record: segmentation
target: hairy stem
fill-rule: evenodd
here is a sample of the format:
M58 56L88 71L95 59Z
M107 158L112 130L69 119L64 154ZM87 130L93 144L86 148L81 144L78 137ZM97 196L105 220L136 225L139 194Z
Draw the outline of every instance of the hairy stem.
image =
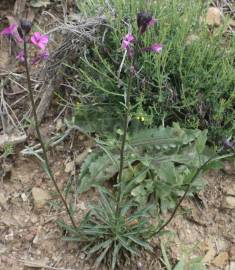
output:
M59 195L61 200L63 203L73 226L76 228L76 225L71 213L70 212L68 205L64 197L57 184L53 173L51 169L49 164L49 160L47 154L46 146L40 132L38 119L36 111L36 107L33 95L33 91L32 90L30 74L28 62L27 47L26 37L25 35L23 36L24 40L24 55L25 61L24 61L26 72L27 78L27 82L30 100L32 107L33 114L37 136L41 145L42 150L43 154L45 168L47 169L47 172L55 187L55 188Z

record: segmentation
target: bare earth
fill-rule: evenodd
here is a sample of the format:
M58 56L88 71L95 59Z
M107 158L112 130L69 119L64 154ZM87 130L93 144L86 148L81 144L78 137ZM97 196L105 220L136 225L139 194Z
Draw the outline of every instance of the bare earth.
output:
M39 166L38 162L32 158L25 158L18 156L15 160L10 174L2 179L0 194L0 205L1 209L0 222L0 270L8 270L35 269L31 267L39 269L91 269L88 263L84 261L85 256L75 243L68 243L61 240L62 234L55 221L62 218L68 222L65 211L59 203L49 180ZM199 194L201 204L191 200L185 201L184 207L191 210L186 214L177 216L168 229L174 232L173 236L164 236L165 244L171 251L172 258L176 260L183 254L185 249L189 251L188 256L202 255L209 269L234 269L235 251L235 206L227 204L226 198L235 198L235 176L226 175L221 172L214 172L206 176L208 184L205 190ZM65 187L70 173L65 173L64 153L51 153L51 158L54 172L61 188ZM68 197L77 206L76 222L80 220L87 208L87 199L89 195L93 196L92 191L80 198ZM49 197L50 201L39 206L32 194L32 188L43 189ZM147 260L142 261L146 269L151 269L150 265L158 265L158 258L149 256ZM77 185L72 182L73 187Z

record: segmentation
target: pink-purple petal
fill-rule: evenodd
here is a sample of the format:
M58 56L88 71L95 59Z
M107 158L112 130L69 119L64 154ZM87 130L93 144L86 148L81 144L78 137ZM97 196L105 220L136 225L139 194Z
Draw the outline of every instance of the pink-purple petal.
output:
M39 32L35 32L31 38L32 45L33 44L37 46L41 49L45 49L45 48L47 44L49 39L48 35L44 35Z
M160 53L162 51L163 47L163 45L161 44L156 43L152 44L150 47L146 47L141 50L145 52L146 51L148 51L158 53Z
M163 47L163 45L161 44L154 43L156 44L152 44L151 47L151 51L154 52L160 53L162 51Z
M14 35L15 32L17 28L17 25L16 24L12 24L2 30L0 33L2 35Z
M123 49L127 49L130 45L135 39L133 35L129 34L128 34L123 38L122 43L122 47Z
M39 62L47 60L49 57L49 52L46 48L45 50L40 51L36 57L32 59L31 64L33 65L39 63Z
M25 60L24 51L22 50L17 54L16 59L19 60L20 62L24 62Z
M156 24L157 20L153 18L148 22L148 26L154 26Z

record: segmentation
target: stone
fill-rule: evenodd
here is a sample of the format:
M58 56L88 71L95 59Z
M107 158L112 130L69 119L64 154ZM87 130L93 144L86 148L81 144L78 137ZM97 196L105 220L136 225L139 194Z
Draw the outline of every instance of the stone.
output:
M73 161L71 161L65 164L65 172L68 173L72 173L74 170L75 166L75 162Z
M36 215L32 215L30 219L33 224L37 223L38 221L38 217Z
M51 197L48 193L48 192L42 189L37 187L33 187L32 191L32 195L34 200L34 204L36 208L40 209L40 208L44 207L44 206L47 202L47 201L51 199Z
M218 252L220 252L228 250L229 248L230 243L226 240L223 238L218 238L214 241L216 241L216 247Z
M38 226L37 229L36 234L33 239L33 244L36 245L37 245L42 237L41 238L42 234L42 226Z
M7 201L7 199L3 193L0 193L0 206L4 207L5 208Z
M234 28L235 28L235 20L231 19L229 22L229 25Z
M12 229L9 229L9 230L8 234L4 235L6 236L4 237L6 242L9 242L14 240L14 233Z
M56 123L56 130L57 132L62 130L64 126L62 119L59 118Z
M218 8L214 7L210 7L208 10L206 20L207 24L211 26L217 26L217 27L221 25L221 12Z
M235 244L233 244L230 249L230 260L235 262Z
M235 182L230 183L232 182L229 183L227 184L223 187L223 192L227 195L235 196Z
M214 244L210 241L209 241L205 243L205 248L207 251L203 259L203 262L206 263L211 263L211 262L215 256L216 254L216 250Z
M226 270L235 270L235 262L232 261L228 264L227 265L225 269Z
M84 202L80 202L77 204L77 208L84 211L87 210L87 207L86 207Z
M7 247L4 245L0 243L0 255L5 253L7 251Z
M85 254L82 252L79 256L80 259L83 260L85 259Z
M229 266L229 270L235 270L235 262L233 261L231 261Z
M223 170L226 174L230 175L233 175L235 172L235 170L234 161L225 161L223 162L224 166Z
M225 196L223 201L222 204L222 208L233 209L235 209L235 197L233 196Z
M219 255L215 257L215 258L212 262L213 265L220 268L224 268L227 263L229 259L229 257L228 252L222 252L220 253L219 254Z
M21 197L24 203L25 202L27 201L27 197L25 193L23 193L22 192Z

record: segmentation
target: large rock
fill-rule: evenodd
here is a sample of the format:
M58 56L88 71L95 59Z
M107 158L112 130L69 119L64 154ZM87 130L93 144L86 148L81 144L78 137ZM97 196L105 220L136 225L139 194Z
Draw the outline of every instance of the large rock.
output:
M48 192L42 189L37 187L33 187L32 192L33 200L34 198L34 203L35 207L39 209L43 207L47 202L47 201L51 199L51 197L48 193Z
M210 7L208 10L206 20L207 24L211 26L220 26L221 24L221 12L218 8L214 7Z

